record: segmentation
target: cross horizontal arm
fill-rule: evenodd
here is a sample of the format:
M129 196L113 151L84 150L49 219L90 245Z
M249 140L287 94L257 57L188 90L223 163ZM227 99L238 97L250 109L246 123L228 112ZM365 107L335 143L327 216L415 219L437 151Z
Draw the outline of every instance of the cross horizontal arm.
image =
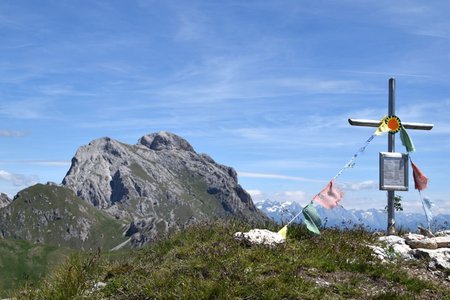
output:
M348 122L353 126L377 127L379 127L382 121L378 120L358 119L348 119ZM427 130L431 130L434 126L434 124L418 123L410 123L402 122L402 126L407 129Z

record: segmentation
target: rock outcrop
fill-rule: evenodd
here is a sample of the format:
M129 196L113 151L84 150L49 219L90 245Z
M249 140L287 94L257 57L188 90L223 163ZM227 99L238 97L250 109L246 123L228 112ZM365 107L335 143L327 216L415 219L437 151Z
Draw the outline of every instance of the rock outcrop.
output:
M72 160L72 164L62 184L71 189L82 199L120 219L130 222L129 233L136 246L152 242L156 237L167 232L174 228L182 228L198 221L222 218L234 218L251 222L258 222L268 220L255 206L250 196L238 183L236 171L232 168L217 163L206 154L198 154L186 140L176 135L166 132L161 132L142 136L136 145L128 145L109 138L101 138L79 148Z
M397 256L407 260L418 259L426 259L429 263L429 268L433 270L450 270L450 231L436 232L433 237L429 237L419 234L414 234L410 233L406 234L401 237L397 236L383 236L378 238L379 241L385 243L385 246L371 246L375 254L380 260L387 261L395 259Z
M8 197L9 196L3 193L0 193L0 208L4 207L10 204L12 200Z

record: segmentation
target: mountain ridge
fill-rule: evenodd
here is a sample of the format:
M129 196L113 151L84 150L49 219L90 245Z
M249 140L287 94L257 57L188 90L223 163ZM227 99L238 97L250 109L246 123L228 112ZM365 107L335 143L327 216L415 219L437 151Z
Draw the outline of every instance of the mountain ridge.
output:
M361 210L353 209L348 210L341 206L331 209L326 209L318 205L317 210L325 227L335 227L347 228L355 226L362 226L368 230L373 231L382 231L386 230L387 222L387 214L384 210L376 209ZM302 206L298 203L293 201L277 201L267 199L254 204L273 220L278 223L284 223L288 222L298 213L302 210ZM424 214L416 213L405 213L400 211L396 213L396 223L397 229L416 231L418 225L428 227ZM440 214L435 216L432 223L432 229L440 230L449 228L450 224L450 215L444 215ZM303 217L301 214L296 220L297 223L303 222Z
M114 238L114 243L106 243L108 249L129 244L133 247L139 247L151 243L175 230L182 229L195 223L220 219L233 219L253 223L267 222L269 219L255 207L250 195L239 185L236 171L230 167L217 163L208 154L198 154L186 140L172 133L162 131L142 136L134 146L106 137L96 139L85 145L79 147L74 156L70 167L60 185L36 185L19 192L12 202L0 210L2 236L19 238L39 242L46 242L57 246L57 234L50 235L45 233L48 228L48 218L52 218L55 211L60 219L79 217L89 224L96 224L96 217L106 218L113 224L122 224L123 228L111 234ZM27 207L26 202L34 201L38 204L48 203L34 220L40 229L26 228L34 225L21 222L24 228L17 227L15 220L28 219L25 215L36 213L32 209L23 211L16 207ZM87 208L70 214L61 214L65 204L64 199L79 206L81 201L102 213L95 215ZM81 233L80 238L89 235L89 229L79 224L73 227ZM70 230L60 222L59 239L64 240L67 236L65 231ZM68 243L68 238L61 245L72 247L85 247L84 243ZM47 201L47 197L62 197L61 201Z

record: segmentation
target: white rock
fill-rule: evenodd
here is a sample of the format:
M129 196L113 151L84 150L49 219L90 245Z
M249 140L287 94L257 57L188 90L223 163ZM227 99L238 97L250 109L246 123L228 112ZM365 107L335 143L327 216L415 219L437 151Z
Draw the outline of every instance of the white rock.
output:
M242 233L244 232L237 232L234 234L234 238L239 241L242 241L251 245L260 244L258 245L276 246L284 244L286 240L282 236L276 232L274 232L264 229L253 229L248 232Z
M103 282L98 282L94 284L94 290L99 290L105 287L107 284Z
M450 236L450 230L443 230L445 231L440 231L435 233L434 235L437 237L438 236Z
M438 247L438 246L435 240L431 238L424 238L426 239L418 240L407 240L406 243L413 249L421 248L426 249L437 249Z
M425 236L420 234L408 233L409 234L404 234L403 237L406 241L414 240L415 241L422 240L426 238Z
M430 249L437 249L438 247L437 241L436 241L434 237L432 238L427 237L423 235L409 233L402 236L405 238L406 245L407 244L413 249L419 248Z
M411 252L411 248L407 245L398 245L398 244L392 246L394 251L395 252L399 254L401 258L406 259L404 260L409 260L413 259L413 256Z
M430 259L429 267L432 269L450 269L450 248L440 248L435 250L427 249L415 249L414 252L414 256L418 258L423 258Z
M431 238L436 241L438 248L450 248L450 236L440 236L438 237L437 237Z
M421 235L413 234L403 235L406 239L396 236L384 236L377 238L381 242L385 242L385 248L373 245L368 246L373 249L374 255L383 261L390 260L397 254L404 259L408 260L411 259L426 259L430 261L429 266L432 270L441 269L450 269L450 248L426 249L422 247L415 249L411 249L410 245L429 246L428 244L432 245L433 247L439 243L446 246L447 240L448 239L439 237L431 238L427 238Z
M382 242L386 242L388 245L401 244L405 245L405 239L401 237L393 235L389 235L391 236L382 236L377 239Z
M377 246L369 245L369 246L373 251L374 255L379 259L383 261L388 260L389 258L387 254L385 249L382 248Z
M386 243L387 247L386 249L381 248L382 247L377 247L377 251L373 252L379 257L380 248L382 252L384 257L383 260L389 259L390 260L394 258L396 254L402 258L408 260L413 259L413 256L411 252L411 248L405 243L405 239L401 237L392 235L390 236L382 236L377 239L380 241Z

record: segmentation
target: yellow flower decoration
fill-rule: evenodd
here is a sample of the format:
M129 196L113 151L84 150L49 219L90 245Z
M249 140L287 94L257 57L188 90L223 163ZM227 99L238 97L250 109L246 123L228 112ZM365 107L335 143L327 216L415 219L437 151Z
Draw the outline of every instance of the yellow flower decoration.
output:
M401 130L402 124L401 126L401 121L397 116L393 115L392 116L388 116L385 120L385 122L388 128L390 133L396 133Z

